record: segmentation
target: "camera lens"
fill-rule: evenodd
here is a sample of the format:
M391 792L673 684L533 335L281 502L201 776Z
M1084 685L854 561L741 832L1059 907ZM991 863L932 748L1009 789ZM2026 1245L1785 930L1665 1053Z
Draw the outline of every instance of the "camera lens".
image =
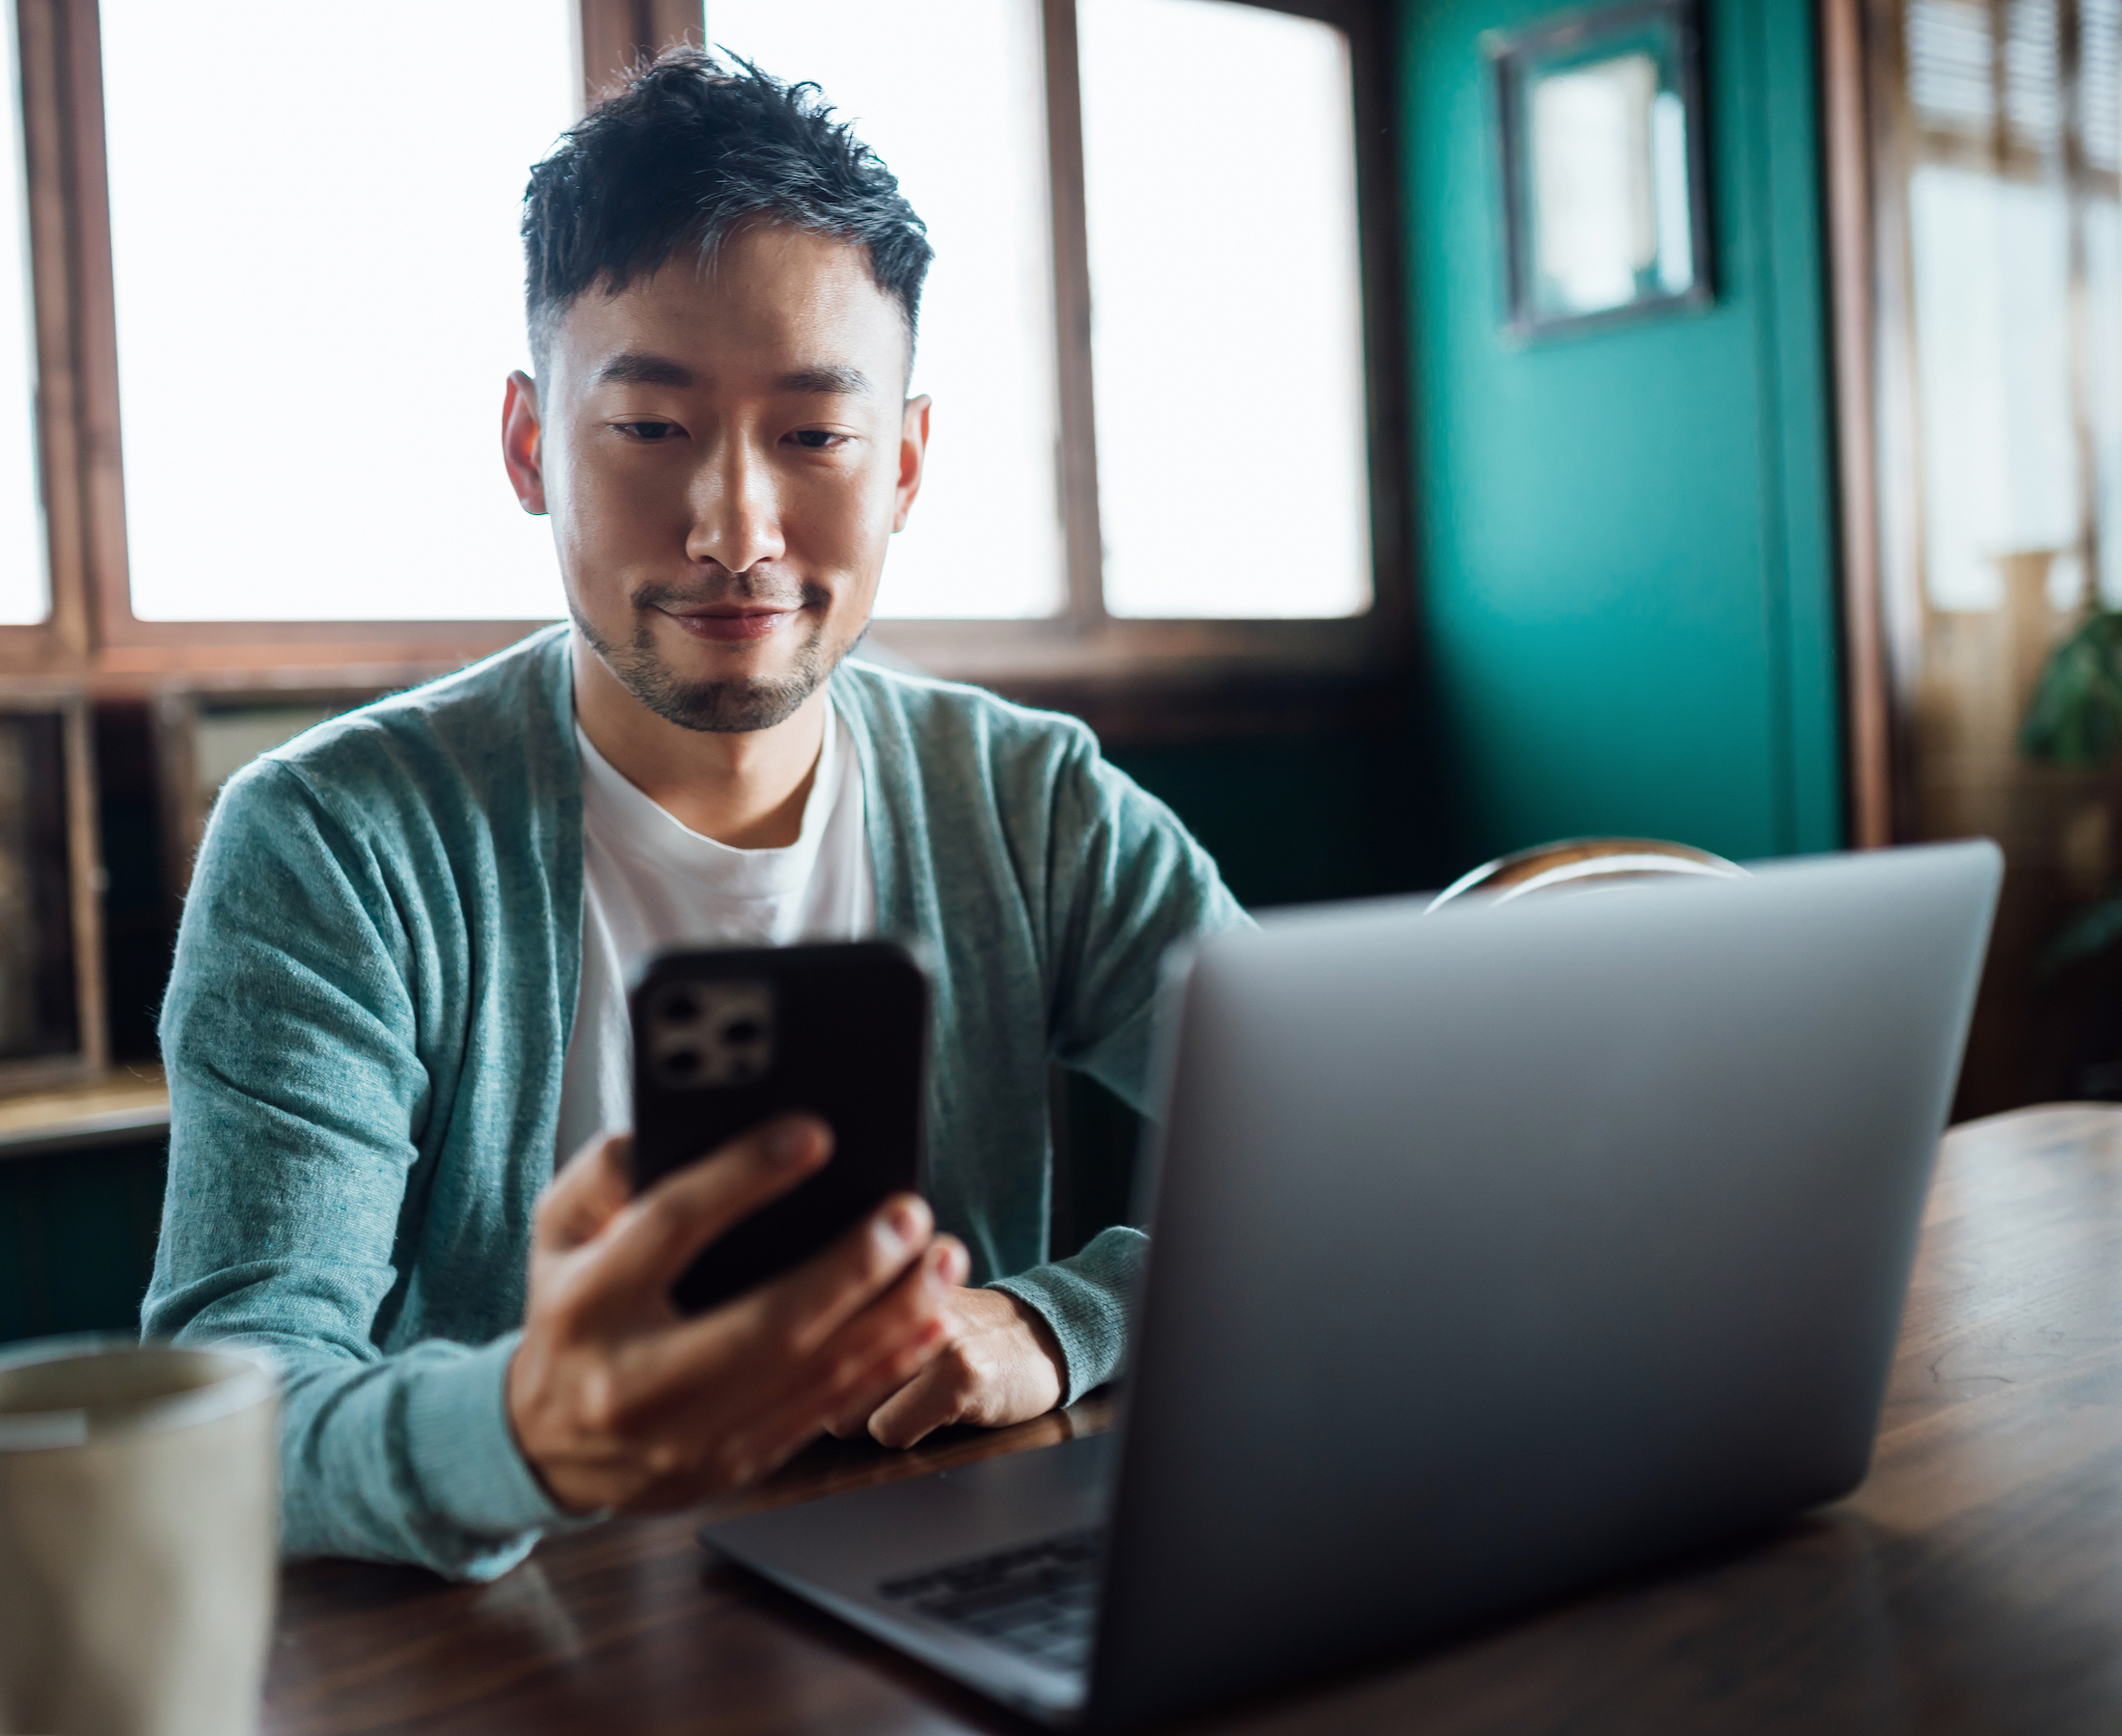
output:
M734 1047L748 1047L757 1043L764 1034L757 1021L748 1017L740 1017L725 1025L721 1035L724 1043Z
M699 1002L690 990L680 990L666 995L661 1008L664 1018L672 1023L682 1025L694 1023L699 1017Z
M698 1072L701 1063L701 1057L697 1051L691 1049L677 1049L666 1055L662 1063L664 1071L672 1077L680 1079L691 1078Z

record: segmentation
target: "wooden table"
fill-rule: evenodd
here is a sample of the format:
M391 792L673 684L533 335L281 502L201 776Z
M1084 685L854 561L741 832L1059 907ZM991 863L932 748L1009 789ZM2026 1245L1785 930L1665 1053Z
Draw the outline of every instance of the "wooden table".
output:
M2052 1106L1966 1126L1945 1140L1871 1477L1853 1497L1759 1544L1606 1591L1434 1653L1209 1721L1229 1731L1568 1732L1580 1736L1705 1731L2122 1733L2122 1108ZM921 1731L1024 1728L980 1700L709 1557L694 1543L694 1514L615 1524L545 1544L526 1565L487 1587L449 1587L415 1571L316 1562L290 1569L267 1691L265 1728L273 1733L385 1731ZM750 1504L778 1502L1054 1440L1110 1420L1098 1402L997 1436L964 1436L904 1456L829 1442L775 1478Z

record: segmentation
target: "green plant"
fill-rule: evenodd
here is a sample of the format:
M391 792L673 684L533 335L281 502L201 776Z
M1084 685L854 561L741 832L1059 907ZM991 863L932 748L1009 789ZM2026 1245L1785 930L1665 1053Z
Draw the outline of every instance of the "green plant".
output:
M2027 759L2071 770L2093 771L2107 768L2122 745L2122 610L2096 610L2051 652L2020 729L2019 746ZM2122 894L2112 892L2075 913L2043 949L2038 964L2043 975L2054 975L2070 964L2101 954L2122 939Z
M2030 759L2070 769L2092 770L2107 766L2122 742L2122 611L2105 610L2095 612L2051 652L2020 730L2020 748Z

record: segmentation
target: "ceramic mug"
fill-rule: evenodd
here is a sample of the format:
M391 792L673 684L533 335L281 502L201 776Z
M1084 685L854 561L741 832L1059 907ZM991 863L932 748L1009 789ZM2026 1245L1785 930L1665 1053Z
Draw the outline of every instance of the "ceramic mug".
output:
M264 1361L234 1349L196 1349L114 1339L61 1339L30 1343L0 1355L0 1732L63 1732L67 1736L244 1736L255 1729L277 1584L278 1469L277 1381Z

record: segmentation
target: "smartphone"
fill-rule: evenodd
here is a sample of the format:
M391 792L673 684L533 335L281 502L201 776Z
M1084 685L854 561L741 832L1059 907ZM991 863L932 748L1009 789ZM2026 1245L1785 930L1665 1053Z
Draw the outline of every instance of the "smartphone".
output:
M907 949L887 940L760 948L667 950L650 962L629 997L634 1054L634 1172L638 1190L767 1120L796 1110L816 1114L834 1131L833 1155L822 1170L730 1229L703 1251L673 1287L674 1300L686 1312L699 1312L747 1291L828 1245L893 1192L917 1190L920 1179L931 995L927 976Z

